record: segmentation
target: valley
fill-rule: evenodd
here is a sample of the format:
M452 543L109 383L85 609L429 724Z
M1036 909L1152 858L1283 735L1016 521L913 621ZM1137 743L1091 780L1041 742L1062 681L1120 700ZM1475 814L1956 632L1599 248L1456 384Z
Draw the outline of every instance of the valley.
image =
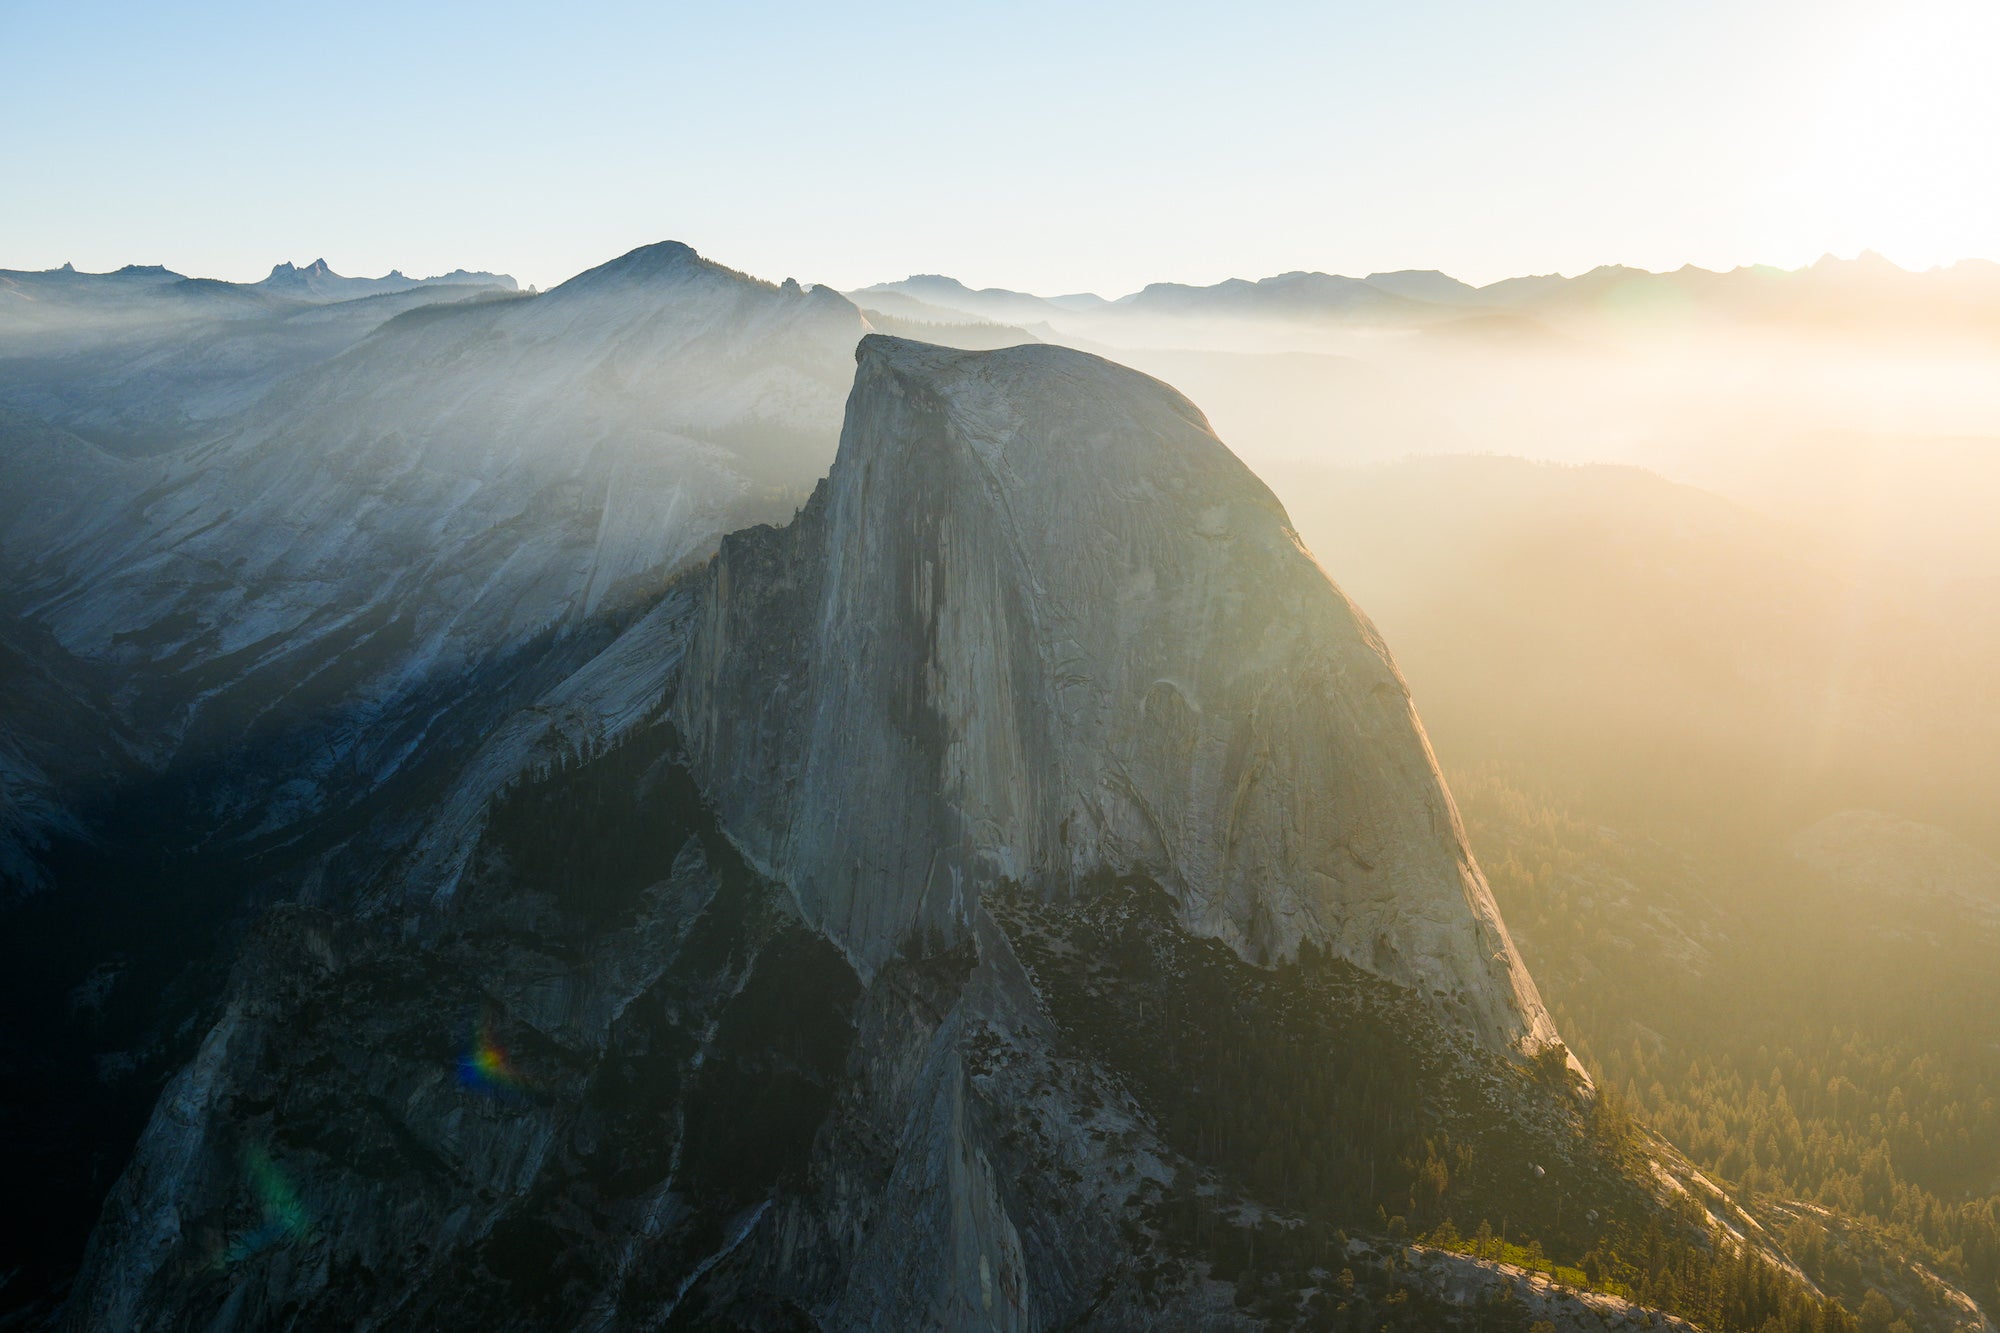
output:
M282 266L266 284L205 284L164 272L0 275L0 612L5 1124L9 1213L0 1320L71 1327L995 1326L1441 1328L1982 1329L2000 1297L2000 1124L1994 1123L1994 625L1978 573L1908 537L1864 548L1746 481L1719 494L1651 445L1582 462L1428 453L1369 431L1467 357L1469 308L1599 337L1611 279L1521 297L1415 273L1146 290L1124 303L909 282L850 292L749 278L668 241L534 293L488 273L400 283ZM1683 273L1676 289L1760 328L1795 316ZM1212 388L1243 434L1218 431L1182 383ZM1878 275L1867 317L1921 300ZM1345 434L1310 458L1298 452L1329 415Z

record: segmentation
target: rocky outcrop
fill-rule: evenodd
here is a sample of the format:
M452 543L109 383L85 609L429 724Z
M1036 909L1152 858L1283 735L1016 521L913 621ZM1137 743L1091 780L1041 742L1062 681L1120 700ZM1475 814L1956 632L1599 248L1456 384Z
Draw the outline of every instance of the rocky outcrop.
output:
M783 883L865 973L883 964L911 935L963 935L985 887L1011 880L1057 896L1082 892L1096 875L1143 872L1175 892L1187 926L1259 961L1293 956L1304 939L1432 998L1439 1011L1498 1048L1554 1035L1473 860L1400 675L1373 630L1300 545L1280 505L1172 388L1092 356L1042 345L971 354L873 336L864 340L835 467L793 526L732 535L714 562L675 715L725 826L750 859Z
M276 909L255 932L201 1049L168 1089L99 1227L67 1313L73 1327L389 1327L1252 1328L1420 1310L1433 1328L1478 1328L1496 1301L1570 1327L1603 1327L1609 1308L1525 1274L1437 1257L1420 1272L1343 1234L1417 1203L1413 1174L1434 1143L1481 1144L1451 1160L1454 1199L1581 1254L1598 1213L1653 1217L1652 1185L1598 1138L1566 1073L1513 1052L1554 1036L1479 878L1399 676L1370 627L1299 546L1281 508L1172 389L1090 356L1043 347L974 354L866 338L834 470L790 526L742 531L598 651L493 728L386 825L409 830L386 890Z

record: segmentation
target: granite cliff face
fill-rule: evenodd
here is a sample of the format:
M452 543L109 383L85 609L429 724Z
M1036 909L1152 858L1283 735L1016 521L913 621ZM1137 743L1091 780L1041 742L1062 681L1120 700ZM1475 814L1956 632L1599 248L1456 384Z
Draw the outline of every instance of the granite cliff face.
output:
M1262 1327L1371 1311L1453 1328L1543 1316L1573 1328L1655 1327L1646 1311L1548 1288L1494 1264L1347 1233L1378 1227L1382 1200L1424 1219L1413 1174L1437 1141L1494 1145L1453 1160L1455 1207L1548 1222L1543 1234L1580 1254L1601 1214L1658 1217L1657 1186L1591 1133L1588 1106L1560 1066L1521 1059L1555 1037L1480 882L1398 675L1372 631L1298 545L1280 508L1172 389L1092 357L1045 347L969 354L873 336L863 341L837 462L791 525L748 529L471 747L453 753L380 837L402 838L371 881L328 857L304 902L270 911L245 943L215 1022L164 1095L101 1220L65 1315L72 1328L471 1327Z
M793 887L804 909L867 973L914 934L964 935L984 888L1009 882L1046 896L1074 896L1096 877L1143 873L1172 890L1186 926L1257 962L1295 956L1302 939L1431 998L1441 1012L1498 1048L1555 1037L1473 860L1401 678L1373 630L1300 545L1279 503L1214 436L1197 410L1165 385L1085 354L1040 346L971 354L875 336L862 342L839 455L828 479L792 527L732 535L708 572L703 609L674 715L724 824L756 865Z
M1345 1309L1422 1315L1430 1327L1489 1327L1494 1301L1574 1327L1641 1327L1645 1312L1547 1290L1493 1264L1349 1238L1439 1136L1497 1138L1507 1150L1455 1165L1467 1207L1542 1209L1581 1235L1586 1208L1646 1216L1654 1190L1595 1144L1575 1089L1519 1057L1555 1036L1492 910L1397 674L1370 628L1298 544L1280 507L1171 388L1092 357L1047 347L967 353L866 337L834 469L788 527L747 529L435 781L375 882L330 858L309 904L272 910L245 945L216 1023L164 1095L102 1218L66 1314L71 1327L993 1327L1261 1327Z

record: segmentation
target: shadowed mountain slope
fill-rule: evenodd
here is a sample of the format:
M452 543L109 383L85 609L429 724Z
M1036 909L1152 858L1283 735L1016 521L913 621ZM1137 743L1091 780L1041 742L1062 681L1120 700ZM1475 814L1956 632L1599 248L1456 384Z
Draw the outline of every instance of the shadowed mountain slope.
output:
M1584 1285L1621 1251L1713 1285L1732 1253L1701 1217L1741 1212L1601 1105L1571 1073L1473 864L1400 679L1373 631L1302 550L1276 502L1170 388L1090 356L1041 346L971 354L875 336L864 340L834 468L791 525L742 531L531 711L624 698L624 721L572 746L514 751L475 787L482 810L470 857L447 881L407 872L394 895L329 895L267 913L244 946L218 1017L163 1096L100 1224L67 1314L73 1327L313 1325L1094 1328L1274 1326L1625 1329L1684 1326ZM1479 1255L1384 1237L1452 1215L1509 1217L1572 1274L1561 1288ZM1812 1296L1774 1270L1745 1289L1743 1317L1813 1312Z

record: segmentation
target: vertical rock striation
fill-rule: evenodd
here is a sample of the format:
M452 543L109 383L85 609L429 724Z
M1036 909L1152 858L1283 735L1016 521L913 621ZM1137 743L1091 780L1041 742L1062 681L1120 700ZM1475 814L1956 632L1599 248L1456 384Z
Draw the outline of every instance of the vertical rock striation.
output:
M862 341L836 464L795 523L730 536L713 563L676 713L693 765L731 836L869 974L914 936L952 937L968 930L982 888L1013 881L1056 896L1083 892L1100 875L1146 874L1174 892L1186 926L1258 962L1293 955L1304 940L1426 995L1444 1016L1499 1049L1555 1036L1472 857L1401 677L1370 625L1303 550L1280 504L1176 391L1090 355L1042 345L970 354L874 335Z
M69 1327L802 1328L1257 1328L1334 1312L1326 1274L1352 1267L1346 1296L1373 1311L1422 1300L1438 1327L1481 1327L1483 1291L1527 1289L1521 1275L1395 1242L1387 1260L1341 1232L1416 1203L1411 1174L1436 1141L1482 1145L1452 1159L1453 1205L1538 1223L1567 1254L1584 1252L1580 1199L1634 1224L1658 1216L1653 1184L1594 1140L1573 1086L1507 1055L1555 1034L1496 914L1397 671L1370 627L1301 547L1281 507L1171 388L1091 356L1039 345L975 354L865 337L834 469L789 526L751 528L428 790L397 892L268 913L238 964L220 1020L162 1100L99 1225L66 1313ZM1604 1327L1596 1306L1549 1292L1566 1329ZM572 759L570 736L605 742Z

